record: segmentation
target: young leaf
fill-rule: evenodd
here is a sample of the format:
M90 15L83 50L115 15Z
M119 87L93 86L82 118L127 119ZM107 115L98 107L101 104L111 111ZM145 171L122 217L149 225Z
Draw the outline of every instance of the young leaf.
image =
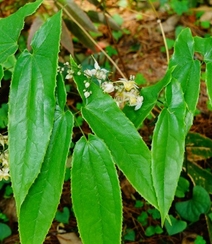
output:
M17 41L21 31L24 25L24 18L34 13L39 6L41 5L42 1L43 0L38 0L32 3L28 3L13 14L6 18L4 18L0 19L0 64L4 63L7 59L7 58L15 53L18 47Z
M85 100L83 89L84 91L84 81L87 78L83 75L74 75L74 79L77 84L79 92L85 104L85 105L82 109L82 113L84 118L97 136L104 140L104 141L110 150L115 162L131 183L140 194L155 207L158 208L155 192L152 181L151 172L151 153L134 126L131 122L117 106L114 100L109 95L105 93L92 81L89 88L93 93ZM72 67L76 68L76 65L71 58L71 63Z
M185 219L192 222L198 221L199 218L201 214L206 213L209 211L211 204L210 197L208 193L203 187L199 186L194 186L193 190L193 194L192 199L189 200L184 202L177 202L175 205L175 207L180 216Z
M72 198L74 210L77 220L81 238L84 244L96 243L101 244L108 244L121 243L122 212L121 200L121 196L116 169L109 151L103 141L96 136L90 134L87 141L83 136L77 143L73 154L73 158L71 174L72 184L71 182L72 190Z
M172 202L173 201L178 181L182 167L184 156L185 134L185 122L184 124L186 108L182 91L179 83L177 81L174 83L170 83L167 88L166 94L167 104L167 108L164 108L159 117L153 134L152 149L152 169L153 183L155 188L158 201L159 209L161 215L161 219L162 223L163 223L167 215Z
M15 195L18 215L20 207L26 196L31 186L39 174L40 170L47 148L52 130L54 117L55 105L55 93L57 64L61 27L61 13L59 12L46 22L36 34L31 44L33 52L32 54L27 51L23 52L18 59L15 68L10 91L9 104L9 126L8 130L9 136L9 144L10 152L9 157L11 178Z
M42 244L54 218L59 202L65 175L66 161L70 144L72 130L73 128L73 115L68 111L64 112L58 105L55 114L55 120L53 129L48 148L39 174L34 183L31 187L20 209L19 227L22 244ZM60 110L60 116L57 115Z
M166 219L165 223L165 227L169 235L174 235L178 233L180 233L186 229L187 227L187 223L185 221L179 220L175 218L171 215L168 217L170 217L171 225Z

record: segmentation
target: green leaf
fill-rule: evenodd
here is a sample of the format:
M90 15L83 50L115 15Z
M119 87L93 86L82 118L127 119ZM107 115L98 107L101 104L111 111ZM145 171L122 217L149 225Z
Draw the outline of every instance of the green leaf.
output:
M12 232L9 226L3 223L0 223L0 241L2 241L6 238L10 236L12 233Z
M179 220L175 218L171 215L170 214L170 219L171 223L169 223L166 219L165 223L165 227L167 231L170 236L173 235L178 234L176 233L181 233L183 231L187 228L187 223L185 221Z
M202 54L204 58L204 62L206 63L206 77L205 81L207 86L207 90L209 98L210 103L212 106L212 80L211 76L212 66L212 48L211 50L212 44L212 38L204 38L196 37L194 38L195 44L195 51L200 53Z
M195 112L198 99L199 95L200 83L200 63L198 60L194 60L194 40L191 33L190 29L186 28L181 33L178 37L175 43L174 53L170 61L169 67L175 67L175 68L172 74L174 80L178 80L180 82L184 95L184 99L187 104L186 125L186 131L188 131L193 121L193 116Z
M65 207L64 207L62 212L58 211L57 212L55 217L55 221L56 220L59 222L66 224L70 223L69 222L70 213L69 208Z
M17 41L21 31L24 25L24 18L34 13L39 6L41 5L42 1L43 0L38 0L35 2L26 4L26 5L21 8L15 13L6 18L4 18L0 19L0 64L4 63L7 59L7 58L15 53L18 47Z
M95 243L101 244L106 243L108 244L121 243L122 212L121 195L116 170L109 151L103 141L96 136L89 134L87 141L84 136L77 142L74 150L71 174L72 184L71 182L72 192L72 197L74 212L76 217L81 238L84 244L89 244L94 242L94 236L95 238Z
M175 193L183 162L184 158L185 134L185 115L186 107L184 101L183 93L180 86L180 83L176 81L169 84L167 87L166 93L167 107L163 109L163 110L159 116L154 130L152 144L152 170L153 182L156 192L159 208L161 215L161 220L163 224L168 212L174 198Z
M104 141L110 150L115 162L134 187L144 198L157 208L157 202L155 192L152 181L151 172L151 153L134 126L118 107L112 98L107 94L103 93L101 89L92 81L89 88L92 92L91 96L85 99L83 91L84 89L84 81L86 77L82 75L74 75L74 79L77 84L79 92L85 105L82 109L82 113L84 118L97 136L104 140ZM71 59L71 66L76 68L76 65L73 59Z
M10 152L9 157L11 178L15 196L18 216L20 208L29 190L39 173L46 152L53 126L55 106L55 95L56 79L57 65L61 28L61 11L46 22L39 30L34 37L31 44L33 52L32 54L27 51L23 52L18 59L15 68L10 91L9 104L9 142Z
M0 89L1 87L1 81L4 75L3 67L4 66L0 65Z
M185 193L189 190L189 186L190 184L188 180L182 177L180 177L178 183L177 190L176 188L175 196L180 197L178 198L182 198L185 197Z
M124 107L123 111L128 118L132 121L136 128L139 128L142 123L144 120L149 114L155 105L157 101L158 96L161 91L164 87L168 85L171 80L172 76L171 75L174 69L174 67L167 70L166 74L162 80L151 86L146 87L141 90L141 94L144 98L144 101L141 108L139 110L135 111L133 107L127 106Z
M175 205L175 207L180 216L186 220L193 222L198 221L200 215L209 211L211 204L210 197L208 193L205 189L200 186L194 186L193 190L193 194L192 199L182 202L177 202Z
M70 144L72 130L74 121L73 116L69 111L64 112L58 105L55 112L55 121L51 137L42 167L39 174L34 183L31 187L20 209L19 227L22 244L38 244L43 242L55 216L56 211L60 200L65 175L66 161ZM60 116L58 115L60 110Z
M2 104L0 110L0 128L6 128L8 123L8 104Z
M135 231L131 229L126 229L126 233L123 238L125 239L123 240L130 241L135 241Z

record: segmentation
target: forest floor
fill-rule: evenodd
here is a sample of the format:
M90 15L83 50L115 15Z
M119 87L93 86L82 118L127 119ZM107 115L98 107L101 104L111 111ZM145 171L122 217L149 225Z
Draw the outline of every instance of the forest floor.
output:
M117 50L120 55L113 55L113 59L122 71L128 77L131 75L142 74L145 81L144 86L156 83L164 76L167 68L167 56L164 50L164 42L158 22L158 17L164 24L165 37L175 41L177 27L189 27L194 35L202 36L211 35L211 27L206 29L197 24L196 18L196 14L200 9L196 8L185 14L178 16L174 13L167 11L162 11L157 4L155 6L158 16L146 2L138 2L128 7L119 7L116 0L107 0L107 10L111 16L115 15L120 16L123 22L121 28L124 30L122 35L116 40L112 36L111 31L105 24L98 27L102 35L95 40L104 47L111 46ZM171 243L181 244L193 243L196 235L203 236L207 243L210 243L207 226L204 215L202 215L199 221L189 225L185 231L175 235L169 236L164 229L163 233L148 236L145 235L146 227L151 225L155 226L160 224L160 219L155 219L149 214L146 226L142 226L138 219L142 212L147 211L151 208L133 188L123 175L119 173L123 202L123 243L128 244L150 243L148 244ZM198 107L199 113L195 116L193 125L191 130L212 139L212 112L208 110L207 103L207 95L205 83L201 81L201 89ZM72 211L70 211L70 216L68 224L61 225L58 221L54 221L44 243L47 244L71 244L81 243L79 239L71 240L69 233L78 233L76 221ZM13 198L4 199L1 197L0 202L0 206L8 216L9 220L9 224L13 232L11 236L4 240L3 244L10 244L19 243L15 210ZM65 181L60 203L58 210L62 211L66 207L72 210L70 195L70 186L69 181ZM143 138L147 144L152 143L150 139L154 128L154 121L147 119L139 131ZM94 53L82 45L78 43L74 47L75 53L86 59L89 55ZM5 102L8 97L8 87L4 86L0 89L1 99L1 103ZM87 11L91 8L96 11L96 8L84 1L77 1L81 7ZM74 104L74 97L68 96L68 104ZM209 6L200 6L205 12L209 11ZM116 80L120 77L118 72L114 71L114 76ZM174 51L171 47L169 53L170 57ZM200 164L206 164L206 162L201 161ZM170 208L174 215L174 208ZM96 244L94 235L94 240L92 244ZM2 4L1 11L4 10ZM138 206L139 201L142 205ZM209 161L207 159L207 166ZM30 22L26 24L30 25Z

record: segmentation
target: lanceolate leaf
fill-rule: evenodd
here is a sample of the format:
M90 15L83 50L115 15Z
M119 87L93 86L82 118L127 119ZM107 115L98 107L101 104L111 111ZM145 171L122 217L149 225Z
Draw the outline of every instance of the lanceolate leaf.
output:
M176 41L174 49L175 50L171 60L170 61L169 67L175 67L175 68L172 74L173 78L177 80L181 83L182 90L184 94L184 99L187 104L186 125L186 132L188 132L193 121L193 115L195 111L199 95L200 83L200 63L198 60L194 60L194 40L191 33L190 29L186 28L188 29L183 30Z
M17 41L21 31L24 25L24 21L25 17L30 15L33 14L40 5L42 2L42 0L38 0L35 2L26 4L25 6L21 8L15 13L6 18L0 19L0 64L4 63L10 55L14 54L16 51L18 47Z
M176 82L168 85L166 94L167 100L167 106L160 114L154 131L152 145L152 170L153 182L156 192L162 222L163 224L166 217L167 217L168 211L174 198L175 193L179 176L182 169L183 160L184 156L185 136L185 116L186 108L182 91L179 83L175 81Z
M72 188L72 198L74 210L77 220L80 234L83 244L89 244L93 243L104 244L116 244L121 243L122 212L121 196L116 169L109 151L103 141L96 136L90 134L87 141L83 136L76 144L73 157L71 176L72 182L71 184Z
M109 95L103 93L100 88L93 84L92 85L92 94L86 105L82 110L83 116L97 136L98 136L104 140L111 152L114 158L115 162L135 188L141 195L153 205L157 207L155 192L152 184L151 171L150 169L151 157L150 151L133 125L125 116Z
M21 238L21 243L26 244L42 244L54 218L59 202L65 175L65 169L67 156L70 144L72 130L73 128L73 115L68 111L65 112L57 106L55 116L55 120L53 129L49 144L41 170L41 171L28 193L21 207L19 222L19 227Z
M10 170L14 193L16 200L18 215L22 203L27 194L29 189L38 175L46 152L52 130L54 117L55 105L55 90L56 82L57 60L59 49L59 44L61 28L61 13L58 13L44 24L36 34L31 44L33 52L32 54L26 51L21 55L17 61L12 81L9 102L9 127L8 131L9 135L10 159Z
M79 92L85 104L85 105L82 109L83 116L91 128L97 136L104 140L104 141L110 150L115 162L138 192L148 201L157 208L157 202L154 188L153 187L151 172L151 153L134 126L131 122L117 106L113 99L107 94L103 93L101 89L92 81L89 89L93 92L86 100L83 93L84 87L84 81L87 78L83 75L74 74L74 79L77 84ZM76 65L71 57L71 62L72 68L77 69Z

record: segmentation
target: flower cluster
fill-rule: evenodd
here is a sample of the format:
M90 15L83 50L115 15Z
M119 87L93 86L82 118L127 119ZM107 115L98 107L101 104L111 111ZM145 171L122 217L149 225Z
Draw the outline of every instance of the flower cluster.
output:
M94 60L94 68L92 69L87 69L83 71L82 72L81 66L78 66L78 68L77 75L81 75L83 73L87 80L84 80L84 83L85 87L83 91L85 99L86 98L88 98L92 93L92 92L89 88L91 79L94 78L98 81L97 82L102 89L105 93L111 93L115 100L117 104L121 109L127 104L130 106L133 106L135 110L139 110L141 107L143 103L143 96L140 95L139 87L136 85L135 81L135 77L131 75L129 79L124 78L120 78L118 81L112 82L108 77L109 71L105 69L100 67L97 61L93 58ZM68 68L67 71L66 79L71 79L76 71L71 70L73 69ZM68 67L68 63L63 64Z
M8 154L7 143L8 145L8 140L7 136L4 136L0 134L0 148L1 146L0 151L0 181L4 179L4 180L8 180L10 178L9 171Z

